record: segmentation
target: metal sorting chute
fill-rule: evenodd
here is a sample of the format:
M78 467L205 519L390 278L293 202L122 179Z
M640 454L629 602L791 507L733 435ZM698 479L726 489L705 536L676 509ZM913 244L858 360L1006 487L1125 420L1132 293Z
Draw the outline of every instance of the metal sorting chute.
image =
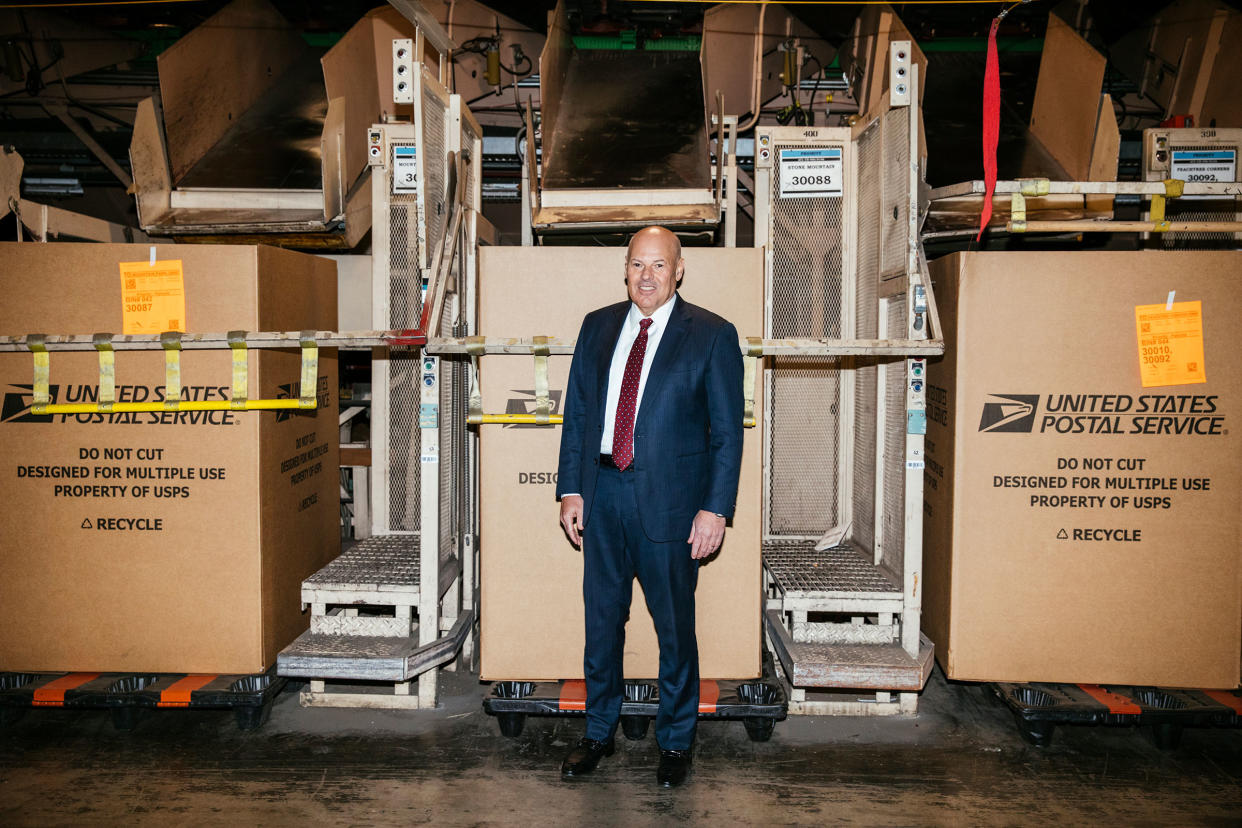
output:
M756 137L756 244L766 248L766 336L817 337L855 346L849 355L774 358L766 375L764 523L768 634L793 690L791 708L817 712L805 694L808 687L876 690L878 706L911 713L931 667L932 645L920 634L923 458L926 404L925 359L943 352L943 340L919 239L918 189L920 185L918 76L908 40L891 43L889 100L852 128L759 128ZM816 543L835 526L833 539Z

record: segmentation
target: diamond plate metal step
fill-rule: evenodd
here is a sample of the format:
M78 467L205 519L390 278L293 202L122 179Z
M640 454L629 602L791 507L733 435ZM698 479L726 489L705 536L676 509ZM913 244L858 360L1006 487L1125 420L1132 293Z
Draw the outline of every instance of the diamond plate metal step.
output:
M473 610L465 610L447 633L429 644L419 646L416 634L404 638L373 636L315 634L309 631L304 633L278 655L277 670L280 676L313 679L342 679L404 682L431 668L452 660L462 644L474 621Z
M881 690L899 692L916 692L922 689L930 675L933 663L934 645L925 636L921 636L918 658L912 658L898 643L880 644L828 644L795 642L782 621L782 613L769 609L765 616L768 635L786 676L794 687L815 688L844 688L860 690Z

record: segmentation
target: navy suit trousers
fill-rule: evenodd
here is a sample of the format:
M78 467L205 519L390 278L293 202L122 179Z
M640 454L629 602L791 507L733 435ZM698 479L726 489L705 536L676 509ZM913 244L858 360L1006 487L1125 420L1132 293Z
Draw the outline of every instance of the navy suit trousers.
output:
M625 626L631 605L633 577L638 576L659 640L659 706L656 721L656 736L661 749L678 750L689 749L694 739L699 701L699 679L694 596L700 562L690 557L690 545L683 540L656 543L645 535L639 515L645 494L636 487L636 473L601 467L596 485L594 506L584 534L585 674L587 693L587 738L605 741L613 736L620 716L624 690L623 662Z

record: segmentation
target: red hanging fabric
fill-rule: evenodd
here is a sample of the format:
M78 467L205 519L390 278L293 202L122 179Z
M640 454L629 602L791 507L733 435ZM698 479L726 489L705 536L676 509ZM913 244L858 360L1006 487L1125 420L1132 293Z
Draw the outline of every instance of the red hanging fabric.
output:
M989 34L984 83L983 102L982 146L985 189L979 228L976 241L979 241L992 215L992 203L997 177L997 167L996 156L999 134L1000 96L999 67L996 40L1000 16L992 22Z

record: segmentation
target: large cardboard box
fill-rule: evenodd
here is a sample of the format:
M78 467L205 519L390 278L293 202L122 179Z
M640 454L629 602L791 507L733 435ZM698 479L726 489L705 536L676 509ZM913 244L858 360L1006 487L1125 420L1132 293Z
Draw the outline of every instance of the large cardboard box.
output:
M309 623L300 606L300 581L339 553L337 399L336 352L320 352L317 411L31 415L32 356L0 353L3 412L0 418L0 462L5 506L0 512L0 670L243 673L262 671ZM264 246L159 246L154 251L158 261L180 260L184 274L185 322L190 332L331 329L336 322L336 267L328 260ZM0 244L5 299L0 305L0 334L122 332L121 262L149 262L151 248L143 244ZM158 352L121 351L115 355L118 401L159 401L164 395L164 356ZM295 350L249 352L251 398L297 397L301 358ZM183 351L183 400L228 399L232 359L227 351ZM96 397L99 371L96 354L53 352L50 383L54 402L92 402Z
M486 680L571 679L583 676L582 553L570 544L559 525L555 492L560 427L486 425L480 428L481 494L481 676ZM481 250L480 328L490 336L549 335L573 340L587 311L626 299L624 248L530 247L491 247ZM760 675L761 631L760 491L762 434L747 428L736 512L719 554L702 567L695 597L701 675L705 678L748 678ZM762 250L688 248L681 297L730 319L743 337L761 335L763 307ZM484 410L522 413L533 410L533 357L489 355L481 359ZM625 645L625 673L628 678L655 678L658 673L658 643L637 581ZM559 413L571 357L549 357L549 385L555 413Z
M947 341L946 356L929 364L923 621L943 668L952 679L1223 687L1238 685L1242 628L1242 361L1238 357L1237 321L1242 314L1242 254L1233 252L960 253L934 262L931 269ZM1140 349L1140 325L1157 325L1135 308L1154 305L1160 314L1171 301L1179 318L1193 320L1193 302L1200 303L1204 382L1143 386L1139 359L1163 360L1165 349Z

